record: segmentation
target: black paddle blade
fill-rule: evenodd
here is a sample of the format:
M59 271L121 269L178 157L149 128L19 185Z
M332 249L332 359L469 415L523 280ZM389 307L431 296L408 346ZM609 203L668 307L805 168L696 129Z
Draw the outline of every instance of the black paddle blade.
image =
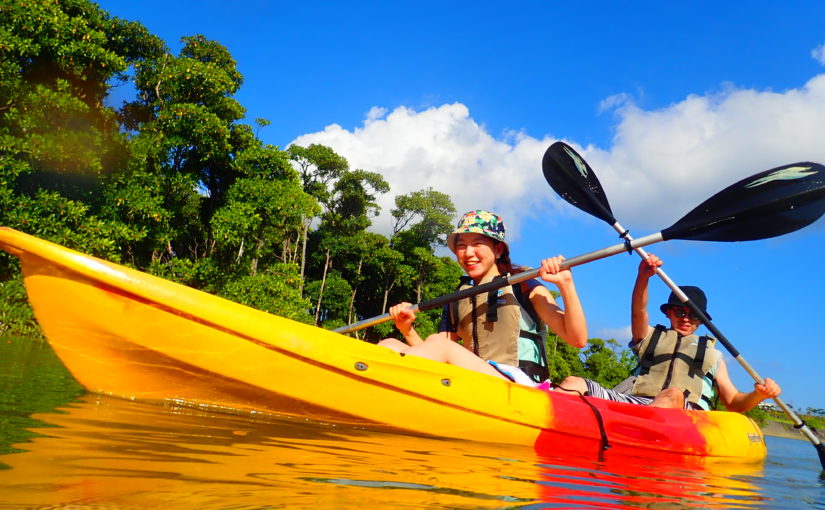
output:
M778 236L795 231L816 221L825 211L825 166L816 163L799 162L764 171L742 180L726 188L699 205L676 223L661 232L663 239L673 239L715 241L742 241L763 239Z
M547 181L557 194L574 206L612 225L616 222L601 184L592 169L576 151L563 142L555 142L546 150L542 163L543 172Z

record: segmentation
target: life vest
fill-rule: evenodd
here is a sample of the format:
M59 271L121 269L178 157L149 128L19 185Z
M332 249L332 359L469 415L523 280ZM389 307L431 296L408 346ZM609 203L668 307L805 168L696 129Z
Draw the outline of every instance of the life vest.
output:
M520 284L515 286L506 286L492 291L485 295L475 295L450 304L450 315L457 334L474 353L485 360L519 367L536 382L541 382L547 379L549 375L545 342L547 329L539 318L526 293L526 285ZM463 276L458 291L473 287L469 277ZM482 280L480 284L494 280L490 277ZM505 278L500 275L494 278Z
M710 408L713 393L712 384L717 364L722 355L714 346L716 339L708 336L698 337L694 335L683 336L674 330L658 324L648 337L632 345L632 349L639 359L638 376L632 388L632 395L654 397L662 390L674 386L684 391L685 400L693 403L706 410Z

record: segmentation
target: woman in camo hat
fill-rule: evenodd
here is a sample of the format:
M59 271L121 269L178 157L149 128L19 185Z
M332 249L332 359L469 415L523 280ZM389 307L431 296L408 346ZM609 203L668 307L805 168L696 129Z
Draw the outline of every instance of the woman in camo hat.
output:
M407 343L392 338L382 340L379 344L397 351L454 364L524 384L534 385L548 378L545 338L547 327L571 346L581 349L587 342L587 330L584 315L569 269L561 270L562 255L541 261L540 279L557 286L565 306L564 310L559 306L548 289L536 280L532 280L463 299L445 306L439 331L423 341L413 326L415 315L407 302L392 306L389 312ZM517 273L526 269L511 263L503 219L498 215L484 210L474 210L465 214L446 241L465 274L459 288L463 289L489 282L495 278Z

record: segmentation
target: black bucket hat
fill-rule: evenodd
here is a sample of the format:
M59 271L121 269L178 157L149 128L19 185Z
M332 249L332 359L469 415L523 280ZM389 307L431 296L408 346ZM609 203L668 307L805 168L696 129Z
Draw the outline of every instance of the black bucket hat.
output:
M707 299L703 291L699 287L693 286L681 286L680 288L689 299L706 315L708 319L712 319L710 315L707 311ZM660 310L667 315L667 309L673 306L686 306L676 295L675 293L671 292L667 303L661 305Z

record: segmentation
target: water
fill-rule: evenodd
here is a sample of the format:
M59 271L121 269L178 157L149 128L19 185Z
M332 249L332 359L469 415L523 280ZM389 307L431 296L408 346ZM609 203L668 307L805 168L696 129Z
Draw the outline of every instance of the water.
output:
M806 441L768 437L769 457L763 465L672 466L624 461L542 457L527 448L403 436L284 418L221 414L172 405L162 406L110 398L82 392L48 348L27 339L0 338L0 508L339 508L576 508L724 508L825 509L825 483L814 448Z

